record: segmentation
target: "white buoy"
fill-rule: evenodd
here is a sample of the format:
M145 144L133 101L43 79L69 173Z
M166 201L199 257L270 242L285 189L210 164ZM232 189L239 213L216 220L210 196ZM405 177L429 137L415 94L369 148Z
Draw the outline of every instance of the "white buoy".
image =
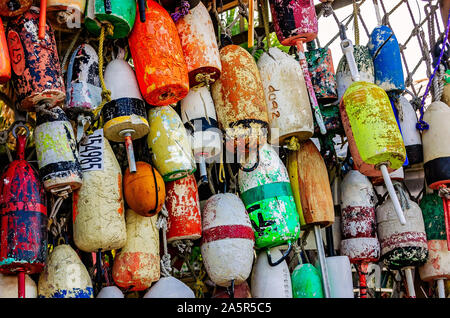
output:
M416 128L417 120L417 115L413 107L404 96L400 96L398 100L403 112L403 118L400 118L400 125L408 159L410 165L411 165L423 162L423 149L420 131Z
M195 298L195 295L191 288L190 288L185 284L181 281L174 277L170 276L168 277L163 277L155 283L143 297L144 298Z
M5 275L0 273L0 298L18 298L18 279L17 275ZM37 287L35 282L26 274L25 277L25 298L37 298Z
M124 298L124 295L122 291L116 286L107 286L103 288L102 288L100 292L98 294L96 298Z
M354 298L352 274L350 261L347 256L333 256L331 257L327 257L326 260L330 290L330 298Z

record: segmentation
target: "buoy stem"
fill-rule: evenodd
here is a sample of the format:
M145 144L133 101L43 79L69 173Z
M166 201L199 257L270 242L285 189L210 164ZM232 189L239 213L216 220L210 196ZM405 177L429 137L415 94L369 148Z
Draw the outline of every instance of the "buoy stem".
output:
M381 171L390 197L393 203L395 211L396 211L398 217L401 224L404 225L406 224L406 220L403 213L401 206L396 193L389 175L388 169L386 165L384 164L383 164L379 167Z
M306 58L304 52L303 43L301 39L296 42L297 51L299 56L299 62L302 69L303 74L305 81L309 94L311 103L313 108L316 121L320 129L321 134L326 135L326 128L324 124L322 115L320 111L319 106L309 74Z
M23 271L19 271L18 274L18 297L21 298L25 298L25 272Z
M125 147L126 149L129 166L130 171L131 173L135 173L137 171L136 166L134 152L133 144L131 134L131 132L126 132L122 135L124 136Z
M138 5L140 17L140 20L143 24L146 20L145 12L146 10L146 5L145 0L138 0Z
M359 284L360 294L360 298L367 298L367 279L366 274L367 276L368 263L366 262L362 262L362 263L357 265L359 268Z
M41 41L42 40L45 38L46 20L46 16L47 0L41 0L40 3L40 13L39 24L38 37Z
M404 270L406 278L407 283L408 293L410 298L416 298L415 288L414 287L414 281L412 275L412 267L405 267Z
M202 183L208 183L207 172L206 168L206 164L205 159L203 155L202 155L198 157L199 163L200 176L202 181Z
M248 48L252 48L254 45L254 0L249 0L248 3Z
M445 288L444 279L438 279L437 281L438 297L441 298L445 298Z
M328 276L328 272L326 263L326 259L324 250L322 237L319 225L314 225L314 228L315 240L317 248L320 267L321 272L322 276L322 281L324 292L325 298L330 298L331 296L329 283Z
M346 58L351 73L352 79L355 82L360 81L360 76L356 63L354 56L354 47L350 39L346 39L341 41L341 47L342 51Z

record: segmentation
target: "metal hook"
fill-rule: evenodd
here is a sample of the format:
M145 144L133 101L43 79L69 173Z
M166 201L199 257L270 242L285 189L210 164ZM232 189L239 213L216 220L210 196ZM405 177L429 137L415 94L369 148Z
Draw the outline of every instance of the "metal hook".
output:
M26 130L26 137L28 137L30 133L30 131L28 127L22 122L17 122L12 126L11 130L14 137L15 138L17 138L17 135L16 130L19 128L24 127Z
M255 164L250 168L245 168L240 162L239 165L239 169L245 172L251 172L253 171L258 167L260 159L259 149L257 149L257 160Z
M288 255L292 249L292 244L290 240L288 243L288 248L285 253L284 253L280 259L273 263L272 260L270 252L270 249L267 249L267 254L268 262L270 266L276 266L282 262Z
M234 296L234 279L231 280L231 285L227 287L227 292L231 299L232 299L236 298Z

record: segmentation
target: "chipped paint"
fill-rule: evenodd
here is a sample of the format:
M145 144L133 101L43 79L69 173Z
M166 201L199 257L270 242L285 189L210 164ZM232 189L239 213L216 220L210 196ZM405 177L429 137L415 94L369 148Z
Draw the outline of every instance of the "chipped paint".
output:
M8 1L0 1L0 16L4 16L9 17L17 16L22 14L30 8L33 3L33 0L17 0L16 2L19 4L18 9L11 11L8 5L9 5Z
M319 103L324 104L328 104L334 102L337 98L337 86L336 79L332 57L330 49L320 48L313 48L315 49L310 49L304 53L308 64L309 73L316 97Z

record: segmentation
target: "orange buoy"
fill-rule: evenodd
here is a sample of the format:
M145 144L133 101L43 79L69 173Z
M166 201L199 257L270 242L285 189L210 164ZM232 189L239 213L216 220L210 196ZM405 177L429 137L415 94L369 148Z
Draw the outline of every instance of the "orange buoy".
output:
M160 211L165 200L165 185L161 176L155 168L146 162L138 161L140 162L136 162L137 171L135 173L131 173L128 167L123 177L124 193L126 202L133 211L143 216L149 217L155 215Z
M188 14L177 21L176 24L188 70L190 87L199 86L212 83L220 77L221 71L221 65L219 52L212 21L207 9L200 0L194 8L191 7Z
M147 6L145 14L146 19L144 23L137 19L128 40L142 97L151 105L158 106L164 106L175 103L185 97L189 91L189 81L187 68L176 26L169 14L163 7L153 0L146 0Z
M0 18L0 82L1 84L5 83L10 80L11 76L11 65L8 48L6 40L5 33L2 20Z
M235 152L235 143L240 152L248 151L248 148L256 149L257 144L266 144L267 132L269 120L267 106L259 71L254 59L246 50L239 46L235 45L227 45L220 50L220 54L222 66L222 72L221 77L210 87L216 110L219 126L226 134L226 147L231 152Z

